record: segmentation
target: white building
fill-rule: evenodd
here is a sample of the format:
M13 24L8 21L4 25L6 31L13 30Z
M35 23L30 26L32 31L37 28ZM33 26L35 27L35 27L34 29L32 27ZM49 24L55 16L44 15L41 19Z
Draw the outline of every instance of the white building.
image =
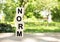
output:
M41 16L43 16L44 19L48 21L48 23L52 22L52 20L51 11L46 9L47 10L44 10L40 12Z

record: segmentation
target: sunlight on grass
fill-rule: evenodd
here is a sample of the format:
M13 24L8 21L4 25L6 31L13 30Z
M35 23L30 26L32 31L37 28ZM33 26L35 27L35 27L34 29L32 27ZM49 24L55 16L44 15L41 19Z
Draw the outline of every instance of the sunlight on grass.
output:
M25 31L30 32L30 31L33 32L60 32L60 23L54 22L47 25L47 22L43 23L37 22L28 22L26 23L25 24Z

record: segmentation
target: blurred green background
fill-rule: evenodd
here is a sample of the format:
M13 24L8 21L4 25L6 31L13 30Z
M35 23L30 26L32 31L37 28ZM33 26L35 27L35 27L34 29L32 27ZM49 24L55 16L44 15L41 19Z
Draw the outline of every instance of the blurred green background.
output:
M33 33L38 32L60 32L60 0L24 0L23 2L25 10L24 17L23 16L24 22L24 32L29 32ZM4 0L0 2L0 33L5 32L15 32L16 29L15 24L15 19L16 9L18 6L19 8L21 4L21 0ZM51 17L52 22L49 23L46 19L46 22L43 18L43 15L42 17L40 12L44 10L45 8L45 10L48 9L51 13L52 19Z

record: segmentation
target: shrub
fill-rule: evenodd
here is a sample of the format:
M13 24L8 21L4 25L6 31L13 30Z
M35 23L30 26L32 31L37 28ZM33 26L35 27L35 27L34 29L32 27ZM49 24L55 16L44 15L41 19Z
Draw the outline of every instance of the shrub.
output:
M15 28L10 25L11 24L0 23L0 33L11 32L15 32Z

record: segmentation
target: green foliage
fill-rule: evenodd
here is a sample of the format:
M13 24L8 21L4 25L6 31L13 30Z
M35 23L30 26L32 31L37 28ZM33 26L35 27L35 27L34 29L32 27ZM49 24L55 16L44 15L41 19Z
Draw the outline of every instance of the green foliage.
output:
M37 12L34 12L34 16L38 19L42 19L43 17L42 18L41 13L40 15L38 10Z
M37 33L40 32L38 33L43 32L60 32L60 23L56 22L53 22L49 24L40 22L29 22L25 23L25 28L24 32L26 32L30 33L28 32L33 33Z
M14 19L16 12L16 7L20 6L19 5L19 2L15 3L14 1L10 0L6 0L6 4L4 4L5 8L3 10L6 15L5 20L5 21L12 22Z
M2 8L2 4L0 4L0 11Z
M25 2L24 6L26 6L23 8L27 8L25 10L25 18L23 18L31 22L31 17L32 19L32 21L37 21L35 20L39 21L37 20L42 18L40 14L38 13L44 9L48 9L51 10L52 14L52 18L54 21L58 20L56 21L60 21L60 0L28 0L28 2ZM40 22L36 23L37 22L33 23L26 23L25 28L26 30L25 31L31 32L29 31L37 32L35 31L40 32L49 32L53 31L56 32L60 32L59 29L60 31L59 27L60 29L60 24L57 24L57 25L54 23L48 24L48 28L47 25L47 23L38 23ZM16 7L20 7L21 5L21 1L23 0L17 0L17 2L16 2L13 0L6 0L6 3L4 4L0 4L0 10L3 10L6 16L5 17L5 22L9 22L9 23L13 21L14 21L14 19L16 12ZM0 26L0 32L14 32L16 30L11 28L14 28L9 24L5 24L1 23ZM25 0L25 1L26 1L27 0ZM2 7L2 5L3 5L3 6ZM29 19L28 20L28 18L29 18ZM46 27L46 28L45 29L45 27ZM29 28L29 29L28 30L28 28ZM37 30L37 28L38 28L38 29Z
M29 12L26 14L27 18L31 18L33 15L33 13L31 12Z
M60 9L56 8L55 7L53 11L52 9L52 19L55 21L59 22L60 20Z
M35 8L32 3L29 3L26 9L25 14L27 17L27 18L31 18L32 17L34 13L33 13L35 9Z
M59 0L42 0L44 1L40 0L41 1L35 0L27 0L29 1L24 0L26 1L24 4L25 7L23 8L26 8L25 12L25 16L28 18L32 18L34 16L38 19L42 18L40 14L38 13L44 9L48 9L53 10L52 14L53 20L57 18L55 17L59 17L58 16L60 17L59 15L58 15L57 16L53 14L58 14L60 13L58 11L60 11L60 2ZM14 19L16 12L16 7L20 7L21 6L21 2L22 0L15 1L13 0L6 0L6 3L4 5L3 4L0 4L1 8L0 6L0 10L3 8L3 10L6 15L5 20L6 21L10 22L15 20ZM55 7L57 7L57 11L56 9ZM3 7L2 6L2 5L5 6ZM38 12L36 12L37 9ZM56 13L53 12L56 11ZM58 8L59 8L59 9L58 9Z
M26 14L28 14L28 12L32 12L37 19L40 18L42 18L40 14L38 13L44 9L54 10L55 7L58 7L59 3L58 5L58 0L53 0L55 1L51 0L42 0L44 1L40 0L41 1L35 0L29 0L28 4L27 2L28 5L25 12L27 12L24 14L27 16ZM37 9L37 13L36 11ZM31 15L32 15L32 14L31 13Z
M9 24L4 23L0 23L0 33L11 32L15 32L15 28L13 27Z

